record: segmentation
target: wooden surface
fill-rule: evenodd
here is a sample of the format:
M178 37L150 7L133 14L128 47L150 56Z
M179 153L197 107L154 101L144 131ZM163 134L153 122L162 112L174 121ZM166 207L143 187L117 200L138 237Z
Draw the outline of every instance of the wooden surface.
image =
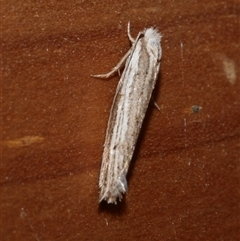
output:
M131 1L32 1L2 0L1 11L2 97L1 228L1 240L7 241L52 240L183 240L239 240L239 143L240 97L239 93L240 37L239 15L240 5L238 0L169 1L163 0ZM119 77L105 81L91 78L91 74L107 73L131 47L126 35L126 25L131 20L131 32L133 36L146 27L156 26L163 35L162 43L163 53L160 76L153 97L160 107L160 112L150 104L128 175L129 190L122 203L116 205L98 204L98 180L106 128L110 109ZM194 105L203 108L197 112L191 111Z

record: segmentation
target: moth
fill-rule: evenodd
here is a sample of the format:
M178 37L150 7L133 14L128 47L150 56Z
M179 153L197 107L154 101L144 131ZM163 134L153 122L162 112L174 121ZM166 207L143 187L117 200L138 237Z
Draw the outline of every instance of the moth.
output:
M127 34L132 46L130 49L120 61L109 73L101 75L93 75L93 77L100 78L108 78L122 67L126 60L124 69L117 87L110 113L106 134L99 181L100 194L99 201L106 200L107 202L116 204L118 199L121 201L123 194L127 191L128 187L126 177L136 144L150 99L158 77L162 52L160 43L162 35L157 30L151 27L143 30L138 35L135 40L130 33L130 23L128 23Z

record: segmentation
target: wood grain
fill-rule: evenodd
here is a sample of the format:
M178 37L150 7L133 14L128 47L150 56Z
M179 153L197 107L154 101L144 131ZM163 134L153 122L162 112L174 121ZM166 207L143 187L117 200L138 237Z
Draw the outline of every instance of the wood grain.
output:
M239 20L240 4L237 0L171 1L132 1L60 1L26 1L6 0L1 2L1 53L2 65L1 82L2 150L1 173L1 239L5 241L22 240L209 240L239 240L239 137L240 103L239 90L240 42ZM153 96L161 109L160 112L150 105L138 143L128 177L129 191L119 205L98 204L98 181L105 134L110 109L119 77L108 80L92 79L90 75L108 72L130 47L126 33L126 25L131 20L131 32L134 37L145 27L156 26L163 35L162 43L163 53L160 77ZM198 112L191 111L194 105L203 108Z

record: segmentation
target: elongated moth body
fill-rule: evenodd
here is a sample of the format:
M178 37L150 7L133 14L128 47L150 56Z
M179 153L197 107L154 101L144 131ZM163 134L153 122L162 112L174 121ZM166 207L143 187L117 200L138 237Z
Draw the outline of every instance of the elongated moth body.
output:
M122 195L128 190L126 177L142 124L158 75L160 67L160 62L162 51L160 44L161 36L155 28L149 28L139 33L136 39L132 38L130 34L130 24L128 24L128 36L132 44L131 48L112 71L104 75L95 75L92 77L103 78L108 78L121 67L126 59L125 67L119 82L111 109L106 135L99 182L100 192L100 197L99 201L105 200L109 203L117 203L117 199L122 200Z

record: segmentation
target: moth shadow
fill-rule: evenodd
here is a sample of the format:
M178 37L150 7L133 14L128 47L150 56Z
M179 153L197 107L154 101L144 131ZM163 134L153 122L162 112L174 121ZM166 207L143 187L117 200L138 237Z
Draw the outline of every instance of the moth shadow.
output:
M117 204L109 204L105 201L103 201L99 204L98 211L100 212L104 212L109 213L115 216L116 215L120 216L124 214L126 211L126 206L125 197L122 198L124 199L120 202L119 200Z

